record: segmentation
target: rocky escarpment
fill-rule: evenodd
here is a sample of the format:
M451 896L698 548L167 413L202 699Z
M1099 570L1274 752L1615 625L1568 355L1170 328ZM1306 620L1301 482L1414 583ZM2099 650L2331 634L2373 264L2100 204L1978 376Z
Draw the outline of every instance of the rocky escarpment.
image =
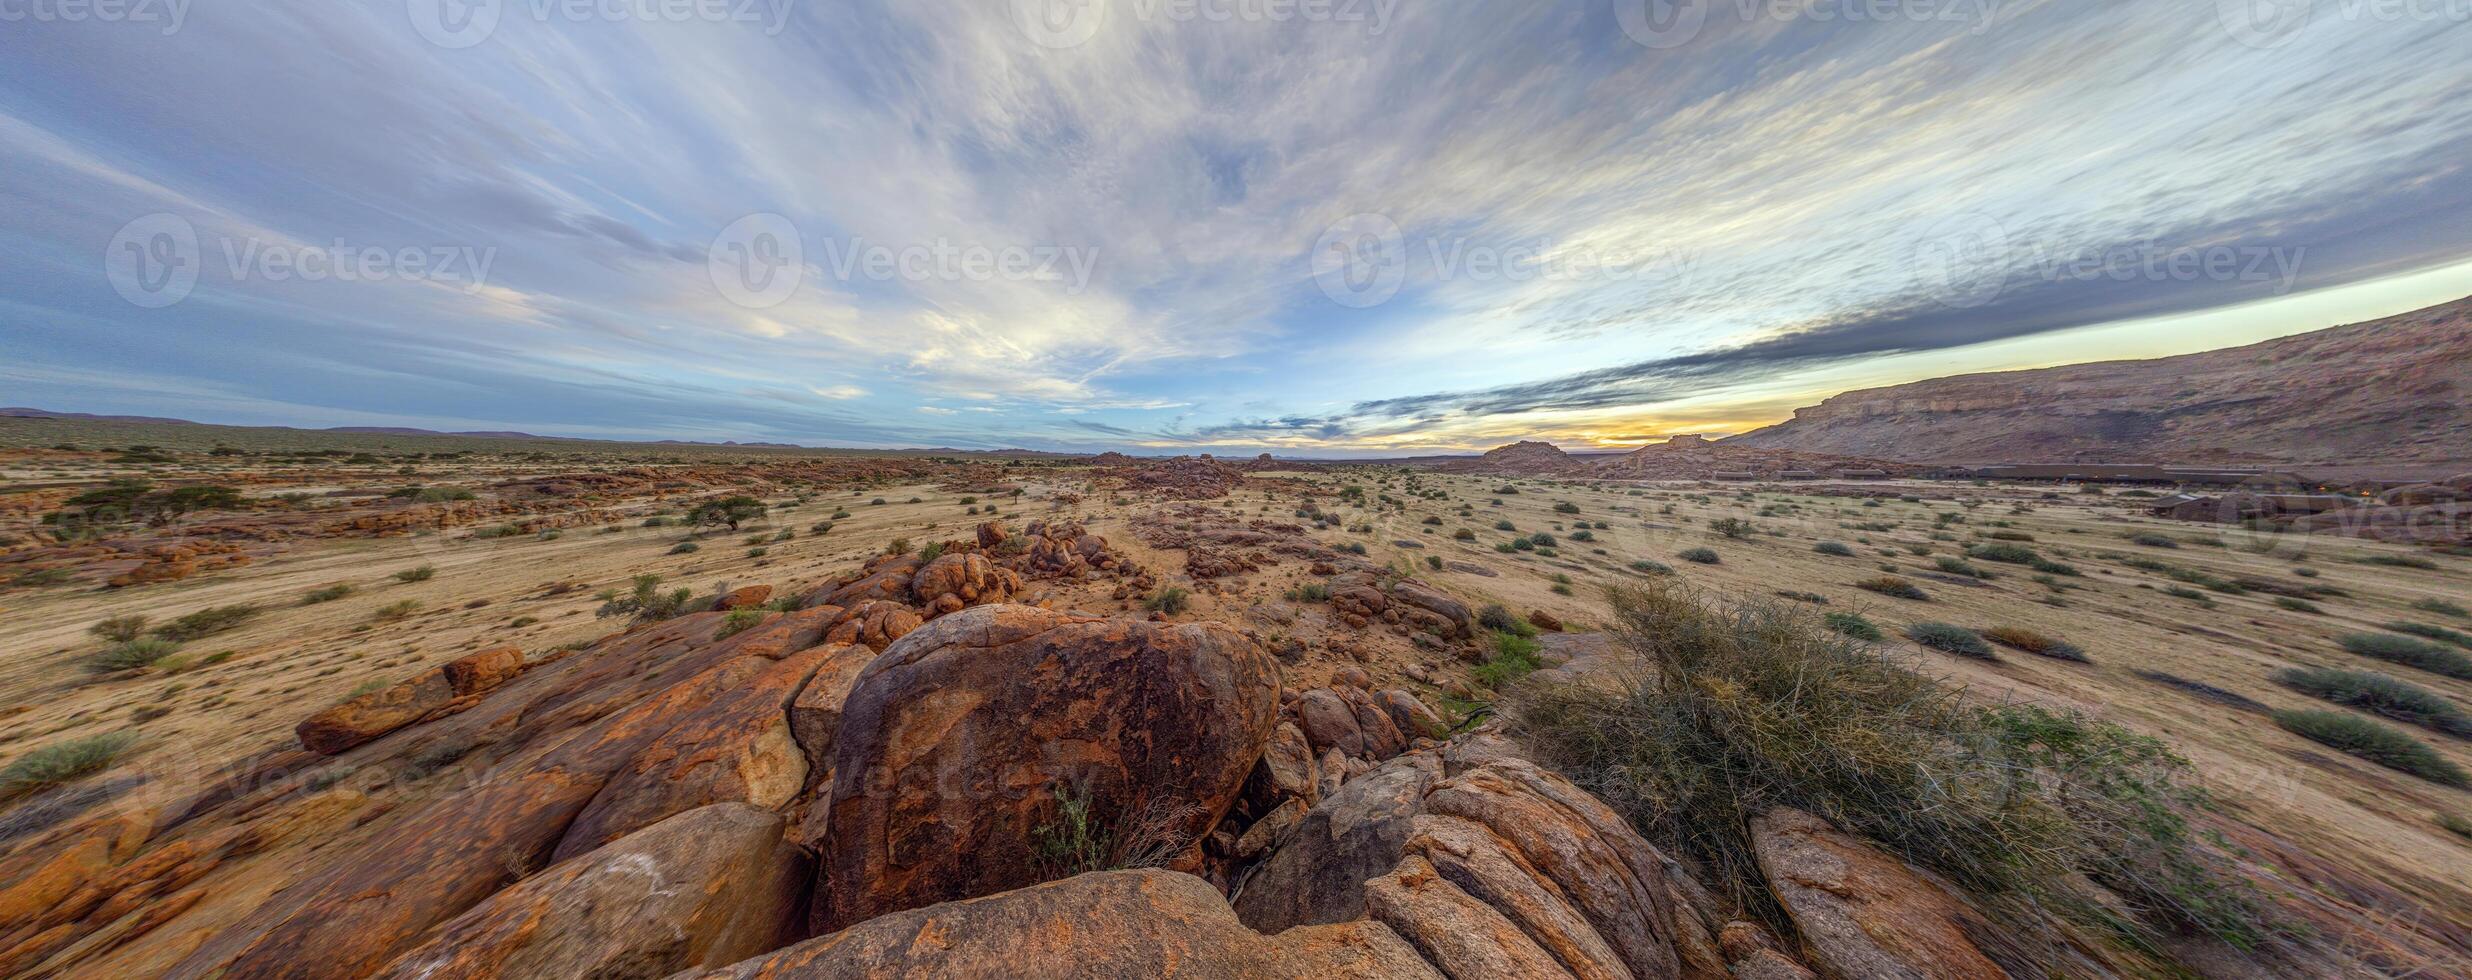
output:
M2472 457L2472 299L2382 320L2324 330L2236 348L2151 360L2094 363L2036 370L1960 376L1844 393L1797 412L1793 420L1724 440L1722 445L1930 462L2148 461L2163 462L2444 463Z

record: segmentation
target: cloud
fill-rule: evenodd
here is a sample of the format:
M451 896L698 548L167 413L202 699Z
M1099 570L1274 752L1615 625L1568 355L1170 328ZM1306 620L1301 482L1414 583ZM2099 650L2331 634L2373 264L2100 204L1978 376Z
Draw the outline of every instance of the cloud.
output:
M1845 363L2014 342L2080 327L2370 280L2472 259L2472 88L2446 24L2320 17L2280 48L2237 44L2209 4L2003 3L1989 23L1742 21L1722 3L1692 44L1652 51L1624 37L1610 3L1416 6L1384 23L1196 21L1123 12L1079 48L1030 44L1002 6L871 0L796 5L778 33L730 23L552 23L511 16L485 45L450 53L428 46L390 6L240 1L165 38L94 24L31 24L0 38L0 199L0 281L14 305L0 342L20 363L72 380L107 349L149 375L247 395L262 419L437 414L444 398L492 428L572 427L870 445L1462 446L1523 431L1656 432L1675 414L1728 419L1778 411L1782 390ZM279 282L211 274L169 314L119 304L95 259L122 224L158 210L190 216L208 240L494 249L487 284ZM1402 229L1401 291L1364 310L1330 302L1306 253L1335 221L1379 214ZM777 306L739 306L716 283L712 246L726 227L760 213L797 228L799 290ZM2128 249L2172 255L2267 249L2294 261L2276 278L2076 273L2078 259ZM1946 246L1997 243L1971 259L1999 288L1950 303ZM843 261L885 254L1019 253L1013 270ZM132 391L64 383L61 408L110 408ZM970 413L900 410L923 402L974 403Z

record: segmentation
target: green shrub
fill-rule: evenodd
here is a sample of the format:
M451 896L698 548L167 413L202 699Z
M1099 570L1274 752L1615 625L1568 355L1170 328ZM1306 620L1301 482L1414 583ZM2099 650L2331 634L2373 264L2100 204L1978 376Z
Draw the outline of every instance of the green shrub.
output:
M2034 655L2082 663L2091 663L2090 659L2081 648L2069 642L2026 629L2014 627L1996 627L1984 630L1981 635L1991 642Z
M154 635L176 643L187 642L235 629L258 614L259 610L255 605L237 604L236 605L212 607L185 615L153 630Z
M2332 711L2285 710L2273 713L2274 721L2289 731L2360 758L2443 785L2455 787L2472 786L2472 777L2426 744L2399 731L2355 715Z
M1710 523L1709 530L1724 537L1737 540L1748 538L1757 531L1756 527L1748 521L1736 518L1723 518Z
M2293 668L2278 672L2273 679L2284 686L2335 703L2351 706L2397 720L2460 737L2472 738L2472 718L2443 695L2383 674L2323 668Z
M1908 638L1925 647L1977 660L1998 661L1997 656L1981 635L1972 630L1946 623L1932 622L1920 622L1908 625L1906 632Z
M1876 624L1859 614L1843 612L1830 612L1823 615L1823 624L1831 630L1848 637L1869 642L1885 641L1886 635Z
M1993 577L1989 572L1964 560L1947 556L1941 556L1935 559L1935 566L1945 573L1980 579L1988 579Z
M418 600L408 599L390 603L373 611L373 618L380 622L394 622L408 618L422 608L422 603Z
M1325 602L1329 600L1332 591L1326 583L1312 582L1299 585L1287 591L1286 597L1292 601Z
M1930 596L1911 581L1900 577L1883 575L1854 583L1857 588L1892 597L1917 601L1928 601Z
M338 584L314 590L304 595L301 605L315 605L340 600L354 593L355 587L349 584Z
M2038 572L2051 575L2070 577L2082 577L2082 571L2069 564L2039 557L2028 563L2029 567Z
M2401 664L2456 679L2472 680L2472 657L2414 638L2388 634L2354 633L2341 636L2337 642L2348 652L2388 662Z
M2205 797L2173 781L2187 766L2159 741L2063 712L1977 702L1880 654L1878 648L1830 630L1816 614L1785 604L1758 600L1717 608L1675 587L1616 591L1616 639L1654 667L1630 686L1526 685L1505 706L1514 734L1545 762L1626 815L1652 840L1669 841L1733 900L1780 927L1787 923L1758 865L1745 816L1785 805L1818 814L1977 895L2024 896L2027 902L1979 902L2005 935L2057 949L2066 945L2031 909L2045 907L2105 933L2127 928L2148 942L2185 928L2253 947L2274 933L2245 882L2185 818ZM2120 893L2150 920L2127 923L2082 900L2081 875Z
M2038 560L2040 556L2033 550L2019 545L2006 543L1987 543L1976 545L1968 549L1968 556L1981 560L2012 564L2030 564Z
M0 802L12 800L108 769L137 745L138 737L133 733L122 732L93 735L50 744L27 752L0 769Z
M945 542L938 541L930 543L920 550L920 561L925 562L932 562L943 554L946 548Z
M763 609L738 609L726 613L722 624L716 631L713 638L717 640L729 637L755 627L763 622L769 613Z
M2132 543L2147 547L2167 549L2176 549L2181 546L2177 540L2160 534L2142 533L2129 536L2128 540Z
M88 658L86 663L89 670L96 673L111 673L148 667L173 654L178 648L178 644L165 639L142 637L115 644Z
M1642 559L1629 563L1629 568L1633 571L1651 575L1671 575L1675 571L1670 567L1660 562Z
M2433 561L2415 555L2371 554L2355 559L2363 564L2422 570L2433 570L2438 567Z
M2440 627L2404 621L2397 621L2384 624L2383 628L2399 633L2411 634L2429 639L2441 641L2472 649L2472 635Z
M1855 553L1852 548L1843 543L1834 541L1823 541L1814 545L1812 550L1819 554L1840 557L1855 557Z
M668 550L667 554L674 555L691 554L700 551L700 544L690 541L681 543Z
M1714 551L1704 547L1688 549L1679 553L1677 557L1690 562L1701 564L1713 565L1721 563L1721 557Z
M1476 616L1479 625L1496 632L1532 638L1538 631L1529 623L1498 603L1482 606Z
M1185 588L1171 586L1158 590L1145 600L1144 607L1148 611L1170 615L1175 615L1185 611L1189 604L1189 593Z
M2414 602L2412 608L2417 610L2439 614L2455 618L2472 618L2472 612L2460 604L2437 598L2425 598Z
M431 565L424 564L415 568L395 572L392 577L399 582L408 584L427 581L433 579L437 573L437 569Z
M683 613L694 600L692 589L682 587L667 593L660 592L661 575L647 573L633 576L630 593L622 595L614 590L606 590L599 595L602 604L596 611L596 617L628 616L639 622L651 622L669 619Z
M105 618L89 627L88 634L115 643L126 643L136 639L143 634L147 618L142 613Z
M1472 669L1472 674L1484 686L1498 690L1506 687L1542 668L1541 647L1534 639L1517 633L1497 632L1489 636L1493 651L1488 660Z

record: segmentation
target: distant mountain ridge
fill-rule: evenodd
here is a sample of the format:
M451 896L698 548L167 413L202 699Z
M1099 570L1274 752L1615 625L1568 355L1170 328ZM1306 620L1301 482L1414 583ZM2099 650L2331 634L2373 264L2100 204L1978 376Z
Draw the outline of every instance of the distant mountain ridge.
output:
M1917 462L2433 463L2472 460L2472 298L2380 320L2326 329L2240 347L2157 359L2092 363L2034 370L1966 375L1844 393L1796 412L1792 420L1722 440L1724 446L1789 450Z

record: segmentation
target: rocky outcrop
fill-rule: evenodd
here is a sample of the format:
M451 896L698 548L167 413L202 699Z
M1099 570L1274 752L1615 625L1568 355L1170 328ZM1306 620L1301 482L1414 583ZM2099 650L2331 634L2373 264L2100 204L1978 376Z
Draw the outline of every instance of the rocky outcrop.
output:
M1950 889L1895 858L1807 813L1780 807L1752 820L1750 828L1760 868L1777 900L1792 917L1813 962L1824 975L1836 978L1902 978L1906 980L1971 980L2008 976L1970 937L1992 934L1991 927Z
M1018 573L995 565L983 556L975 553L943 554L923 567L912 578L910 590L916 601L933 615L960 611L971 606L1009 601L1022 587Z
M519 647L503 647L472 654L388 687L351 699L312 716L295 727L302 747L324 755L337 755L401 728L457 709L460 699L477 697L523 671L524 653Z
M893 977L1072 977L1093 980L1251 980L1268 977L1439 979L1443 976L1379 922L1354 921L1263 936L1239 923L1221 896L1198 878L1157 869L1088 874L972 900L951 902L875 917L850 928L700 976L701 980L824 980Z
M1491 450L1479 458L1458 460L1443 464L1439 468L1445 472L1507 476L1533 476L1567 474L1581 469L1585 464L1549 442L1523 441Z
M1216 624L1176 625L1103 619L1019 606L984 606L938 619L901 639L866 667L845 703L834 745L830 834L818 843L825 871L817 905L819 921L830 928L851 925L877 915L1027 886L1055 875L1036 850L1038 829L1057 821L1061 797L1071 796L1112 830L1197 841L1227 812L1258 759L1276 721L1278 671L1270 656L1242 635Z
M1798 450L1921 462L2035 462L2147 460L2187 463L2257 461L2388 464L2457 462L2472 438L2472 300L2460 300L2388 319L2301 334L2242 347L2144 361L2120 361L1938 379L1839 394L1783 423L1727 439L1717 445Z
M446 980L501 977L659 977L696 967L718 967L777 948L796 935L798 914L812 866L798 849L784 841L782 817L744 803L724 803L683 812L503 890L446 923L379 974L391 980Z

